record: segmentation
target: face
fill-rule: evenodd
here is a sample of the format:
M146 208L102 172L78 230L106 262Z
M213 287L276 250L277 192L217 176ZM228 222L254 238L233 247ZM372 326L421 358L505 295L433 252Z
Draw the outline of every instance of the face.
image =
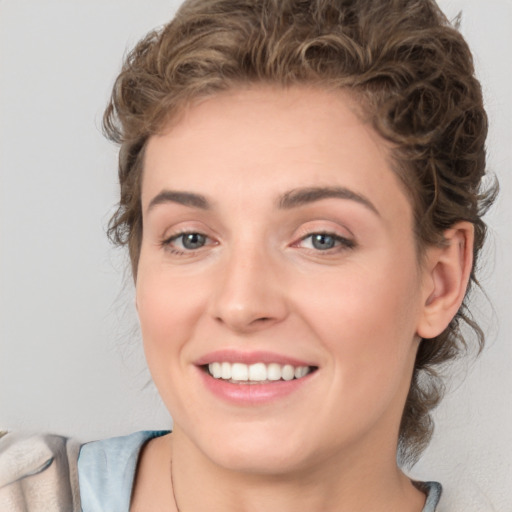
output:
M275 473L298 470L337 456L341 459L385 452L394 459L399 423L411 377L424 296L413 234L412 211L403 189L389 165L387 145L356 115L354 102L344 93L305 88L255 87L216 95L189 108L164 134L150 138L145 156L142 192L143 236L136 287L136 299L148 365L162 398L173 416L175 433L219 466L240 470Z

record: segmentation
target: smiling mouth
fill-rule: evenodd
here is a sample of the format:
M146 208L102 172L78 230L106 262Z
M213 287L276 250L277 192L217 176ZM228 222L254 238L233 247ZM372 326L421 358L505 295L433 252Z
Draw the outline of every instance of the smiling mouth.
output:
M314 366L295 366L288 364L283 365L276 363L264 364L266 363L256 363L252 364L221 362L213 362L202 367L213 378L237 384L262 384L280 381L288 381L301 379L318 369Z

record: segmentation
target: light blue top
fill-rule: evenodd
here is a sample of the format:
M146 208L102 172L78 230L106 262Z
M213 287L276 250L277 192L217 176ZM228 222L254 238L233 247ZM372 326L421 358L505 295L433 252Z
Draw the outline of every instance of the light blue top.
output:
M131 493L140 450L147 441L168 433L168 431L140 431L127 436L106 439L85 444L81 447L78 462L78 474L82 512L129 512Z
M167 434L169 431L142 431L127 436L114 438L88 443L81 447L78 463L78 472L82 512L129 512L132 488L139 454L143 445L151 439ZM423 512L434 512L439 501L441 493L441 485L436 482L418 482L417 486L427 494L427 499Z

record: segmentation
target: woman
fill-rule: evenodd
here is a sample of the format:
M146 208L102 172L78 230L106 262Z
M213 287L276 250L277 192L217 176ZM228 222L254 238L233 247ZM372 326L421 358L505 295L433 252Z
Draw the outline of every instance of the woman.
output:
M128 245L137 292L136 299L148 364L157 387L174 420L173 433L153 432L82 445L75 474L76 453L66 443L71 470L71 498L77 508L78 486L82 510L265 510L269 508L316 510L434 510L440 495L440 484L412 482L396 464L397 450L402 463L414 462L428 442L432 427L429 412L441 397L435 367L455 357L463 344L459 323L468 322L482 344L483 337L464 303L486 231L481 216L494 195L479 188L485 169L486 118L467 46L432 1L219 1L187 1L167 28L147 36L131 53L117 81L104 121L109 138L121 144L119 173L121 188L120 205L109 230L115 242ZM50 456L30 471L42 477L57 467Z

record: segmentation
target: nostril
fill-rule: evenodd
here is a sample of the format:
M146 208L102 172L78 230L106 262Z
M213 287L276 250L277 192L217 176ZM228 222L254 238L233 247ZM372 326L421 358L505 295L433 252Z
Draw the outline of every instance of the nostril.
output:
M271 317L258 317L251 321L249 325L252 326L266 326L268 323L270 326L275 319Z

